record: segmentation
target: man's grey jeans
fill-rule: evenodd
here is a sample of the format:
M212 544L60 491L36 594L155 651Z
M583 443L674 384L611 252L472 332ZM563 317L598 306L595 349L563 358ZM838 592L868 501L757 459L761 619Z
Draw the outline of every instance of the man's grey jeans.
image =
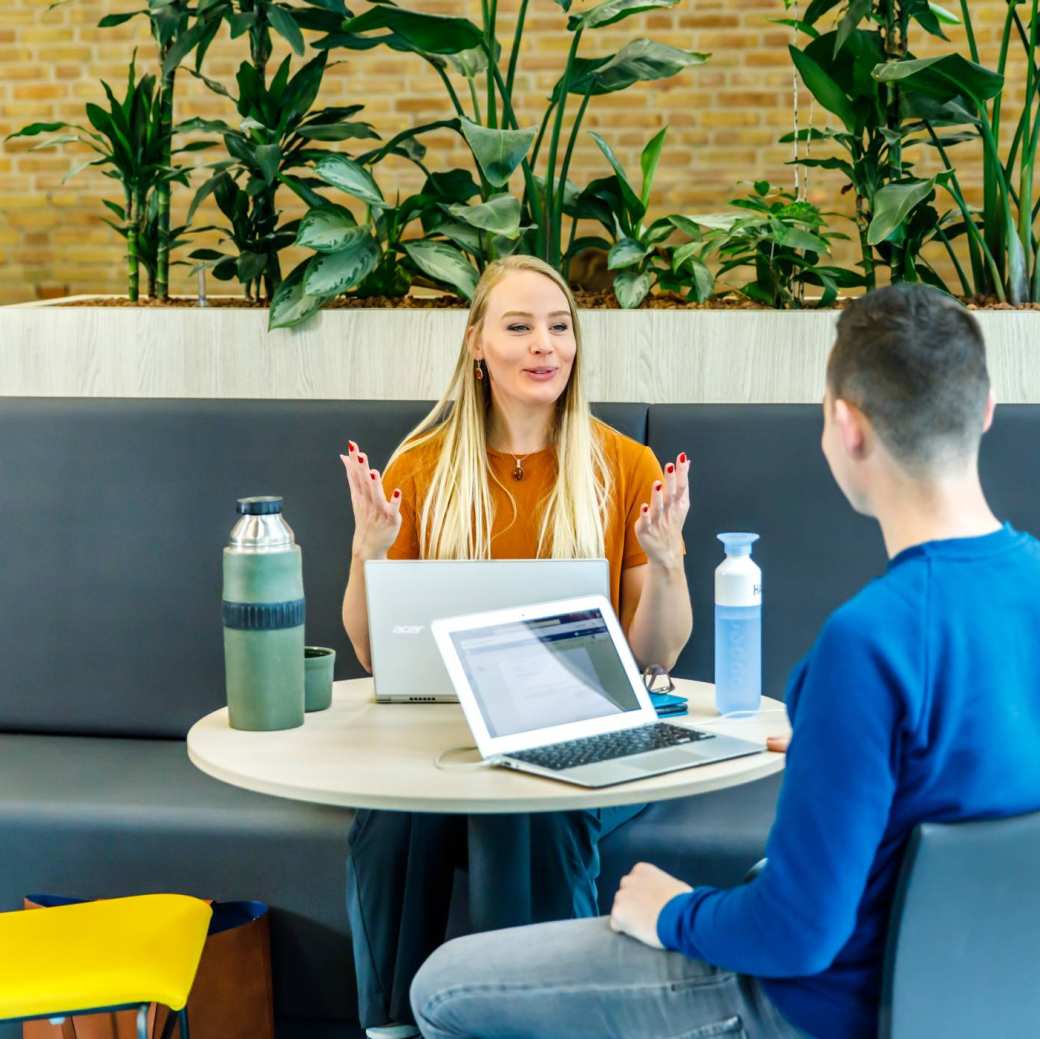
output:
M415 1019L425 1039L712 1039L806 1039L805 1034L786 1022L769 1001L756 979L724 971L677 953L653 949L610 929L607 917L545 924L468 936L443 945L427 960L412 984L411 997Z

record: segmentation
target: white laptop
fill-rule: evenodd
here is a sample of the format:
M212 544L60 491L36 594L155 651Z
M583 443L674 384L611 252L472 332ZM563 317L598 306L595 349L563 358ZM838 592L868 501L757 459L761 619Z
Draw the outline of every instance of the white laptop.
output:
M433 633L482 757L491 763L589 787L600 787L764 751L762 744L658 721L634 659L608 599L595 595L433 621Z
M382 560L365 562L365 577L370 646L376 701L381 702L455 702L457 698L429 628L434 618L528 604L550 599L593 594L609 595L610 568L607 559L554 560L521 560L462 561L446 560Z

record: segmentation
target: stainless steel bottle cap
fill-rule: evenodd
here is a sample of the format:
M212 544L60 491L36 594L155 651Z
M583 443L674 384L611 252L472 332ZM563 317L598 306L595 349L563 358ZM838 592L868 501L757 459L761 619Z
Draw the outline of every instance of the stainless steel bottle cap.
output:
M266 552L283 551L295 544L294 533L281 514L283 499L274 495L239 499L235 510L241 514L230 535L230 547L241 552Z

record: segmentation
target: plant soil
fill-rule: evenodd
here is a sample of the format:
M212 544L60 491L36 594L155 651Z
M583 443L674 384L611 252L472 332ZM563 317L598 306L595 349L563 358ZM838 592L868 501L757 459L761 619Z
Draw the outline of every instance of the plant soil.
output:
M468 307L467 301L451 294L426 296L410 295L398 298L379 296L362 298L341 297L324 305L323 309L451 309ZM677 293L650 295L639 309L682 309L686 310L747 309L766 309L736 293L726 293L704 303L690 303ZM55 304L62 306L129 307L164 308L168 307L189 308L197 307L197 299L193 297L172 297L166 301L143 296L134 304L122 296L89 298ZM590 291L574 290L575 301L581 309L621 309L612 290ZM243 297L208 297L206 308L267 309L267 301L248 300Z
M449 294L425 296L410 295L398 298L379 296L363 298L342 297L326 304L322 309L464 309L469 305L465 299ZM768 309L736 293L726 293L704 303L690 303L678 294L650 295L638 309L723 310L761 310ZM145 297L132 304L126 297L96 297L54 304L60 306L174 308L197 308L197 299L193 297L173 297L166 301ZM580 309L621 309L612 290L594 291L574 290L575 299ZM962 301L970 310L1040 310L1040 303L1028 303L1017 306L1000 302L993 298L976 297ZM206 308L268 309L267 301L248 300L242 297L210 297ZM850 300L837 300L832 309L842 309Z

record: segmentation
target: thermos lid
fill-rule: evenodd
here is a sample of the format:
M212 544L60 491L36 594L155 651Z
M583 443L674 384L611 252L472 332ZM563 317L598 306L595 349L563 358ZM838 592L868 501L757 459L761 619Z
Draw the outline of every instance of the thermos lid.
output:
M281 514L283 507L283 498L279 496L256 496L237 499L236 511L243 515L264 515Z
M295 544L294 534L282 515L283 498L279 496L257 496L238 499L236 509L240 516L230 534L230 548L225 551L252 553L260 553L286 551Z

